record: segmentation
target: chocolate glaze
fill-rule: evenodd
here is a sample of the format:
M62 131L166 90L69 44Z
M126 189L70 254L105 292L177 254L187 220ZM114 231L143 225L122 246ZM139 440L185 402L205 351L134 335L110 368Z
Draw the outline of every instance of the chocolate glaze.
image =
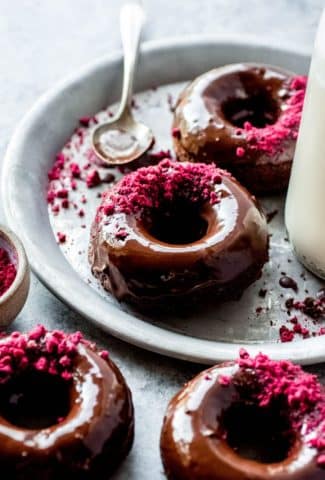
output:
M232 404L236 388L232 385L226 388L219 384L218 379L220 375L233 377L239 369L238 365L234 363L226 363L212 368L201 373L191 381L171 400L165 417L161 435L161 454L165 470L169 480L292 480L320 480L324 478L324 471L317 466L316 462L317 452L308 445L302 432L297 432L297 437L287 457L284 461L276 463L262 463L244 458L238 455L219 434L220 429L219 416Z
M4 418L0 416L0 461L1 477L5 479L18 480L55 480L68 478L72 480L87 479L106 480L109 474L127 454L132 445L134 428L133 409L131 394L120 371L111 360L104 360L94 351L80 344L78 351L70 393L70 412L62 422L46 429L35 430L19 428L10 423Z
M254 198L236 181L230 177L223 177L222 183L215 186L217 194L222 196L221 202L213 206L209 204L204 205L201 214L208 226L206 233L202 238L194 242L181 245L165 243L151 236L142 223L133 216L122 214L116 214L93 223L89 253L89 259L93 272L101 281L104 287L120 300L125 300L143 307L150 305L169 305L179 302L184 305L183 300L195 300L199 294L212 293L214 298L223 299L240 295L246 287L260 276L262 268L268 257L268 237L266 221ZM129 234L122 240L117 240L112 233L112 225L117 224Z
M247 149L246 132L238 130L238 119L227 117L224 110L224 105L236 98L247 100L258 91L262 97L257 100L257 104L265 101L269 104L264 119L270 123L280 116L286 107L285 102L289 97L289 87L293 74L283 69L260 64L234 64L209 71L196 79L183 91L178 100L175 113L173 127L179 129L180 135L173 138L176 153L180 160L204 162L211 162L216 161L220 167L225 168L232 172L243 184L256 193L265 193L283 190L287 185L296 142L291 138L287 139L276 153L271 156L260 151ZM236 154L237 148L245 148L245 154L242 158ZM243 105L242 116L249 119L249 112ZM268 101L262 98L267 97Z

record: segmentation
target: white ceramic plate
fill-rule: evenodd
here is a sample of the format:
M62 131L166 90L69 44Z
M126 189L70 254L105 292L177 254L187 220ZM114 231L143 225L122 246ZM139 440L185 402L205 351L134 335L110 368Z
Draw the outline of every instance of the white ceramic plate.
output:
M145 318L118 304L102 291L97 282L87 283L89 273L85 252L88 230L81 240L83 251L82 261L76 260L71 243L62 251L58 246L50 224L55 229L59 227L54 218L50 221L46 200L47 173L55 155L72 133L81 116L96 112L118 100L122 71L122 59L120 52L96 61L43 96L21 123L12 139L5 158L2 187L4 207L9 224L21 237L25 245L33 270L44 284L57 296L92 322L118 337L141 347L171 356L206 363L235 358L241 346L253 353L261 350L275 358L288 358L305 364L325 361L325 337L316 337L283 344L278 342L278 328L287 318L282 304L289 294L276 287L281 269L297 274L303 268L294 259L286 242L281 211L275 219L272 227L274 235L272 258L261 281L247 290L240 302L231 302L211 311L190 317L160 318ZM147 43L143 46L136 84L136 91L145 91L155 85L175 84L170 87L174 93L181 88L174 83L186 81L215 66L239 61L254 61L275 64L300 73L307 73L309 58L306 53L288 49L264 46L255 40L212 37L191 37L189 38ZM314 292L322 285L307 273L305 279L299 286ZM256 295L266 278L270 292L263 301ZM267 208L282 208L282 199L271 199L266 202ZM263 313L257 315L255 309L262 303ZM147 95L141 94L139 101ZM163 133L160 140L164 142Z

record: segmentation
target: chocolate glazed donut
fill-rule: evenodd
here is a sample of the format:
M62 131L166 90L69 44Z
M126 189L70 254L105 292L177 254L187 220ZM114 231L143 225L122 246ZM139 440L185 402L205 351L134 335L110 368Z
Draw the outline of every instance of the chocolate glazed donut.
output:
M141 308L180 306L184 307L184 300L192 306L199 296L211 294L213 299L222 300L240 296L243 290L260 276L262 268L268 257L268 236L265 218L254 199L239 183L227 174L223 174L221 183L215 185L215 193L221 201L213 206L207 201L196 211L185 205L178 210L175 202L175 219L164 218L163 212L156 211L151 224L145 223L137 216L132 214L114 213L107 217L103 216L94 221L92 228L89 257L94 275L99 278L105 289L113 293L117 299L133 303ZM122 239L113 234L116 224L123 233ZM179 170L187 165L174 162Z
M224 387L220 377L233 378L239 367L234 363L226 363L212 368L201 373L186 385L170 402L164 421L161 437L161 454L166 474L169 480L320 480L325 478L325 471L316 465L317 451L308 445L302 429L291 439L285 437L285 431L288 426L284 417L280 417L276 408L273 413L261 414L257 408L250 411L251 406L247 406L244 411L236 406L230 409L234 402L236 391L234 386ZM249 447L243 452L237 446L228 444L240 438L244 441L263 425L265 421L265 447L263 460L253 456ZM228 442L220 431L224 427L223 422L231 431ZM253 448L261 449L261 438L257 437ZM247 424L247 418L251 420L251 426ZM223 413L228 410L228 417ZM275 430L278 426L280 433Z
M260 64L235 64L214 69L195 79L181 94L176 106L173 127L174 146L178 158L182 161L216 162L219 167L227 169L252 192L260 194L280 192L287 187L299 128L306 84L306 78L297 76L283 69Z
M109 475L126 455L131 448L134 430L132 401L130 392L120 371L111 360L102 358L92 349L80 344L75 361L73 376L68 392L69 407L67 414L60 422L46 428L25 428L17 426L7 419L3 411L9 409L3 405L3 399L7 396L15 397L12 393L13 385L11 381L5 386L1 386L0 435L0 459L1 477L5 479L18 480L55 480L68 478L72 480L86 479L107 480ZM53 394L56 398L55 403L61 402L62 391L54 389ZM32 377L26 377L26 388L33 388ZM54 380L53 376L46 375L50 386ZM38 380L42 373L36 372ZM18 380L20 386L23 380Z

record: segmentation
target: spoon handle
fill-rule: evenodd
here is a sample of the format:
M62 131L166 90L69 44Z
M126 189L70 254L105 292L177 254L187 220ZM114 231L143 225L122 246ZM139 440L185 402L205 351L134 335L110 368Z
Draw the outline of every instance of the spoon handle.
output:
M143 7L139 3L131 2L122 7L120 15L120 26L124 57L124 68L122 94L120 105L116 117L120 117L129 110L132 99L134 74L137 62L142 28L145 18Z

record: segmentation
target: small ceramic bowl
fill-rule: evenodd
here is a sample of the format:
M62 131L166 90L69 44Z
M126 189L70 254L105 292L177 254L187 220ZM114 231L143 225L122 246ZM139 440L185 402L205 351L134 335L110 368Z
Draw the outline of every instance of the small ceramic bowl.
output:
M15 265L17 271L15 279L9 288L0 298L0 329L4 328L11 324L23 307L26 301L28 294L30 282L30 271L28 262L24 248L18 237L10 230L6 227L0 225L0 248L3 248L7 250L10 256L11 260Z

